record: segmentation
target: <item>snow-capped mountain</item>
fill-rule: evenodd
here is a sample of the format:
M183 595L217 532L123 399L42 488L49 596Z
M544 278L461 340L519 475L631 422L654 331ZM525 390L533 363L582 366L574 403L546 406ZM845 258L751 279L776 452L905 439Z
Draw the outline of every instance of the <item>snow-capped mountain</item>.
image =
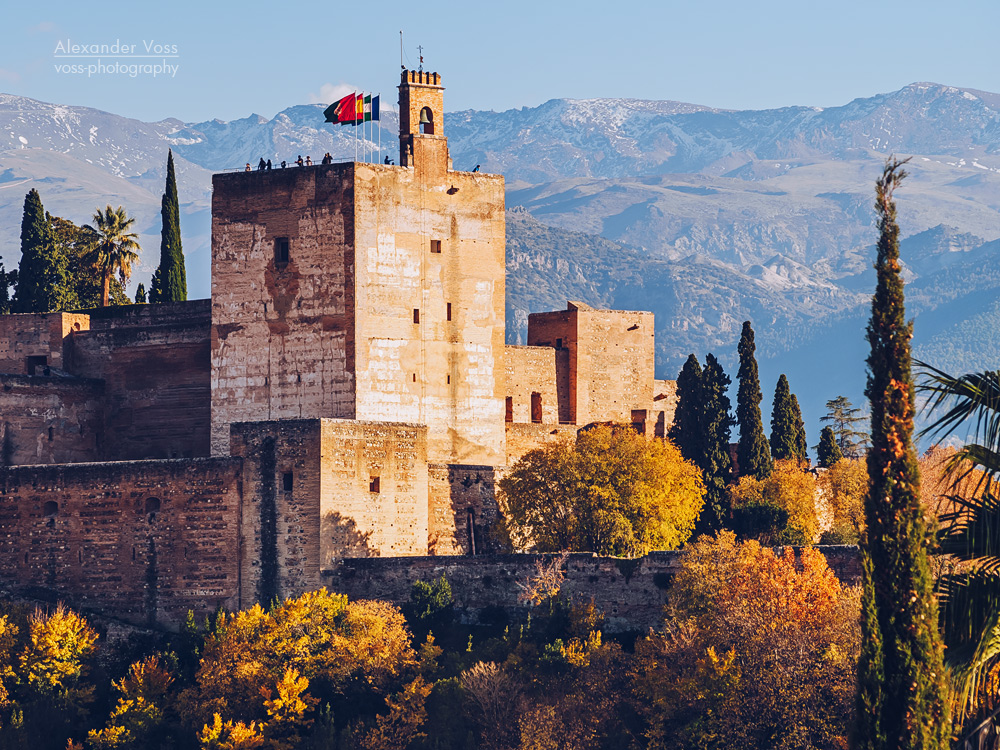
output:
M561 304L565 297L656 311L659 375L672 376L689 350L723 355L735 345L742 319L754 319L762 358L779 357L789 372L817 381L809 366L858 359L865 303L873 284L870 266L874 236L871 207L874 181L887 154L911 156L910 177L898 193L906 269L918 317L917 350L953 363L1000 366L1000 340L987 332L1000 329L1000 215L1000 94L917 82L896 91L826 108L796 106L760 111L730 111L683 103L628 99L552 100L536 107L500 112L470 111L446 113L444 125L456 169L481 168L506 175L513 220L508 244L510 335L516 341L528 311ZM238 169L261 158L292 162L298 155L350 159L366 151L397 155L397 117L383 104L383 121L360 139L355 128L325 124L320 104L292 106L270 119L256 115L228 122L185 123L175 119L147 123L93 109L0 94L0 254L9 268L16 264L23 194L35 186L49 211L82 224L98 206L122 204L136 217L144 250L135 282L145 281L157 262L160 200L167 147L176 155L190 293L202 297L209 293L210 179L213 171ZM860 400L863 369L853 368L844 389ZM627 256L634 274L615 266L615 258ZM850 351L834 344L850 329Z

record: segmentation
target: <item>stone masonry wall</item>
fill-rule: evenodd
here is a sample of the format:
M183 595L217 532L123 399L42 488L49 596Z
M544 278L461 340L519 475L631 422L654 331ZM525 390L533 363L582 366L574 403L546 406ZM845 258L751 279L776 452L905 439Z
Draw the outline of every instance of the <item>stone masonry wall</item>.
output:
M104 431L104 381L78 378L13 375L0 375L0 466L83 462L97 460L102 454Z
M319 420L284 420L266 423L235 423L231 429L231 455L243 459L241 481L243 499L239 530L242 541L240 596L246 607L255 602L267 604L278 598L294 596L317 587L320 556L321 437Z
M429 551L431 555L465 555L490 551L493 543L491 533L497 518L496 485L504 469L488 466L430 464L428 468L429 520Z
M530 451L554 442L565 441L575 442L576 436L579 429L576 425L531 424L509 423L507 427L507 466L513 466L516 461Z
M504 361L506 380L506 397L508 401L509 422L518 423L540 423L551 425L559 425L559 408L556 378L556 349L549 347L536 347L507 345L504 349ZM537 394L541 407L540 414L533 414L532 407L534 394Z
M238 608L238 559L239 461L230 459L198 459L0 468L0 567L6 584L36 598L65 601L70 605L134 623L177 627L191 609L200 617L210 614L216 607Z
M322 476L320 517L321 557L323 568L344 557L385 557L427 554L428 530L427 428L421 425L341 420L322 420Z
M213 177L212 284L212 454L228 452L230 423L284 419L355 418L354 365L354 268L354 164L336 164L249 173L218 174ZM287 242L287 260L278 256L281 243Z
M21 314L0 316L0 373L26 375L35 374L42 375L43 371L33 372L36 366L69 370L70 338L75 331L86 330L89 326L89 316L85 314L69 313L48 314Z
M210 303L207 299L179 303L115 307L89 311L90 328L72 335L72 373L83 377L98 378L105 380L105 439L101 454L103 460L130 460L154 458L187 458L209 456L210 394Z
M504 182L502 176L446 170L443 160L433 169L418 158L413 170L396 166L363 164L356 167L355 216L357 299L357 419L427 424L429 460L436 463L497 464L504 462L503 381L505 258ZM418 144L436 136L414 136Z
M550 565L560 555L487 555L475 557L433 557L398 559L345 559L336 568L322 571L323 583L331 590L358 599L384 599L402 604L408 601L412 584L417 581L430 581L444 575L451 586L459 613L465 621L473 623L496 617L498 610L513 621L523 620L530 610L518 600L523 584L535 574L539 565ZM602 557L581 553L567 555L562 566L565 573L564 592L577 601L592 601L605 615L605 625L610 632L643 631L660 626L671 580L680 567L680 552L656 552L634 560ZM820 547L835 574L846 585L859 584L861 576L861 563L856 547Z

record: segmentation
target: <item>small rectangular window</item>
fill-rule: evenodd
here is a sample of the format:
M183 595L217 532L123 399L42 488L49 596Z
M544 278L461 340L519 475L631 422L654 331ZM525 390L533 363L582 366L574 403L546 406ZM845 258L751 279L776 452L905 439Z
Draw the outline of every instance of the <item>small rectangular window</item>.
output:
M446 317L447 321L452 321L452 303L448 302L446 305Z
M562 349L563 347L563 339L561 338L557 338L556 341L556 349Z
M441 240L430 240L431 249L431 253L442 253L442 245Z
M505 406L505 421L509 423L513 422L513 397L507 395Z
M450 384L450 375L447 375L447 384L451 385Z
M282 487L284 492L291 492L293 488L293 472L284 472L282 478Z
M370 477L370 482L369 491L372 493L380 493L380 477L376 476Z
M413 309L413 323L415 324L419 324L420 322L420 310L418 309Z
M279 237L274 240L274 258L276 266L283 267L289 262L289 239L284 237Z

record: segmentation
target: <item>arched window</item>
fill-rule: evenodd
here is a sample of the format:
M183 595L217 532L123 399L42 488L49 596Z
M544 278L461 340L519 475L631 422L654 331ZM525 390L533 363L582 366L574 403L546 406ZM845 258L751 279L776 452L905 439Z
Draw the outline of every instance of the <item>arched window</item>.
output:
M420 133L425 134L434 134L433 111L428 107L424 107L420 113L420 118L419 122L420 126Z
M161 506L161 500L155 497L148 497L145 502L145 511L148 521L152 524L156 519L156 515L159 511Z
M43 506L43 513L44 517L49 518L53 518L57 516L59 507L57 501L46 501Z

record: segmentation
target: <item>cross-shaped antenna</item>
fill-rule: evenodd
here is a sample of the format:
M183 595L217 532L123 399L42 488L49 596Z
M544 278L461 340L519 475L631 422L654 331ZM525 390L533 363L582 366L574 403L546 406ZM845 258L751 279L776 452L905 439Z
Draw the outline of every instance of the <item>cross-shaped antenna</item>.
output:
M418 45L419 61L419 71L422 72L423 68L423 60L422 49L423 49L421 45Z

